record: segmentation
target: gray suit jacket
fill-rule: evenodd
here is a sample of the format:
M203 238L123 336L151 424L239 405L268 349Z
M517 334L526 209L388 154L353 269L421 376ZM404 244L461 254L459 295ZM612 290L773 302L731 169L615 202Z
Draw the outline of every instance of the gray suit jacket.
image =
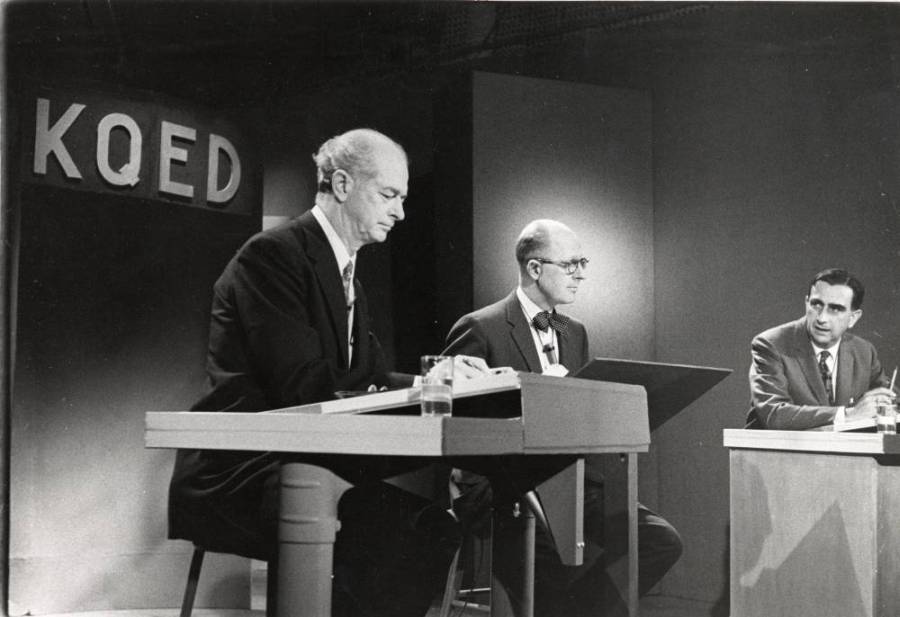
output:
M825 388L819 373L815 356L806 328L805 319L803 318L770 329L756 336L751 343L752 360L749 373L751 406L747 419L747 428L795 429L802 430L832 423L839 406L849 405L851 398L857 400L867 391L875 387L888 385L875 349L871 343L848 332L842 338L838 354L835 406L830 406Z

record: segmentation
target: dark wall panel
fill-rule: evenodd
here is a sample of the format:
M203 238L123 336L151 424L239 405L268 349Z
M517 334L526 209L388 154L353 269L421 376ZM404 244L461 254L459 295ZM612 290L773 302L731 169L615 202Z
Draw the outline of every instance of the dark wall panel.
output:
M10 600L17 611L53 612L172 604L183 572L166 565L175 547L166 543L166 495L173 453L143 448L143 415L148 410L186 410L202 391L211 286L238 246L258 227L258 217L226 215L185 206L28 185L21 191L16 316L16 354L12 409L11 565ZM225 602L238 602L247 584L238 584ZM107 590L96 586L108 577L119 582ZM60 576L60 572L71 570L78 576Z

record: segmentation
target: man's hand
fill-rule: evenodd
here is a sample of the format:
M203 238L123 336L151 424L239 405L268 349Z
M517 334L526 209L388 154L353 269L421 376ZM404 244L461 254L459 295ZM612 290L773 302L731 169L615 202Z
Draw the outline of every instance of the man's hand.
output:
M847 420L875 417L877 404L888 404L894 401L896 394L888 388L884 387L879 387L866 392L854 406L845 408L845 416Z
M470 379L490 375L491 372L485 361L481 358L473 356L461 355L456 355L454 358L454 376L465 379Z

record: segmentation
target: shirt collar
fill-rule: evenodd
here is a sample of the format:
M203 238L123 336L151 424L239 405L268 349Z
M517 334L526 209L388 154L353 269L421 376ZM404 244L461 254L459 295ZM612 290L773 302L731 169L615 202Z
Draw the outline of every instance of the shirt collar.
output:
M818 359L822 351L828 351L832 359L836 359L841 341L842 340L838 340L834 345L828 348L823 348L813 343L812 344L814 351L814 356Z
M349 252L323 211L317 204L310 211L322 228L331 247L338 265L338 270L342 273L348 262L352 262L355 270L355 263L356 255L350 256Z
M535 315L543 310L527 296L520 285L516 290L517 297L529 323L529 325Z

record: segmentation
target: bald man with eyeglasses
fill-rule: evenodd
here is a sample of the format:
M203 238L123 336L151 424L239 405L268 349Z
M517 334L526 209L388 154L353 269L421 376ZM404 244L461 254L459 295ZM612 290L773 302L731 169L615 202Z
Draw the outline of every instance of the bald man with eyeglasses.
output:
M519 286L504 299L460 318L448 333L445 354L462 354L483 358L490 367L508 366L515 370L563 376L585 365L590 358L587 332L582 322L557 312L557 306L573 303L584 279L589 260L583 255L580 241L572 229L558 221L542 219L530 222L519 235L515 250L519 271ZM627 553L627 528L624 515L617 521L605 520L603 506L604 480L588 456L586 468L584 525L585 539L602 548L605 560L575 567L563 565L548 530L538 526L536 533L534 617L627 616L627 605L606 568ZM680 557L683 548L678 533L666 520L639 504L638 512L639 574L639 592L643 595L658 582ZM504 490L498 483L494 488L487 478L454 469L453 479L461 494L454 500L454 510L467 531L480 533L494 502L494 489ZM493 563L493 569L500 581L518 597L521 563ZM512 542L518 532L515 523L506 524L502 513L493 533L500 536L500 542ZM604 526L623 529L621 534L605 534L617 538L614 547L604 543ZM521 607L513 606L518 615Z

